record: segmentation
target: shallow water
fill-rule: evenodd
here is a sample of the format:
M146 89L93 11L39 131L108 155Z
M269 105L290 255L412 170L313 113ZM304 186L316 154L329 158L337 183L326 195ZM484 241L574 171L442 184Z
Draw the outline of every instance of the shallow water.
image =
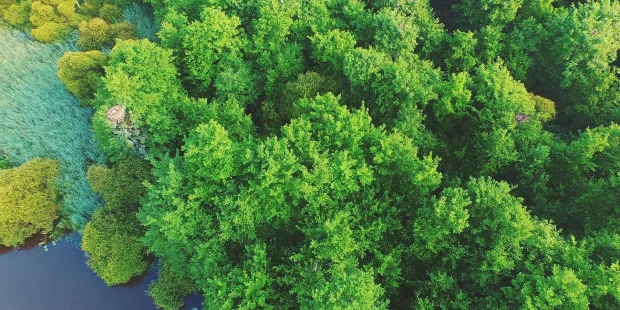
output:
M86 310L143 310L157 309L153 304L151 298L145 295L148 285L156 276L156 272L152 271L148 275L132 280L128 285L109 287L91 271L85 263L86 259L83 253L76 244L77 237L74 235L67 239L58 240L55 245L48 243L46 247L37 245L38 240L31 239L28 245L20 250L0 249L0 310L63 310L67 309ZM187 299L184 309L200 308L200 297L192 297Z

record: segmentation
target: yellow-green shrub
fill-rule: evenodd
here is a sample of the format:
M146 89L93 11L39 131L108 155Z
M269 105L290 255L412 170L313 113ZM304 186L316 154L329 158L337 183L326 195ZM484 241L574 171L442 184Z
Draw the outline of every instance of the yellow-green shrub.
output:
M10 24L14 26L21 27L26 27L29 23L29 18L31 9L31 5L30 1L25 1L14 3L11 0L11 4L5 7L0 5L1 12L2 17Z
M104 46L110 45L113 41L112 37L111 28L109 24L104 20L100 18L94 18L87 21L82 21L79 26L79 32L80 34L77 43L78 47L82 50L86 51L93 50L97 50Z
M118 22L123 19L123 10L117 6L109 4L104 4L100 10L99 11L99 17L109 23L114 23Z
M130 39L135 38L135 26L119 21L123 20L123 8L132 2L126 1L98 0L88 0L77 9L75 0L20 0L16 2L9 0L0 0L0 16L12 25L19 27L33 28L30 33L36 40L47 43L58 41L79 26L81 35L80 48L84 50L93 50L112 47L116 38L121 39ZM87 19L93 17L92 21Z
M102 193L106 188L111 181L112 175L112 169L103 166L91 165L88 170L87 174L87 178L89 183L94 192Z
M100 77L104 74L103 67L106 60L105 54L100 51L89 51L87 52L67 52L58 60L58 77L64 84L67 89L85 104L91 105Z
M121 22L112 25L113 28L112 28L114 39L127 40L132 39L136 39L136 26L132 24L125 22Z
M83 17L75 12L75 1L69 0L42 0L31 2L30 21L35 28L31 30L31 34L36 40L47 43L57 41L68 35L71 31L79 22Z
M51 43L57 41L61 39L71 32L71 28L65 25L53 22L49 22L31 30L31 36L38 41L45 43Z
M158 268L158 278L150 284L147 294L152 297L155 304L158 307L165 310L175 310L180 309L184 303L183 297L190 295L195 294L199 291L196 284L190 279L180 275L171 270L169 265L160 261Z
M54 222L58 217L59 204L56 193L56 177L59 171L59 161L44 159L34 159L19 167L0 171L0 244L7 246L18 246L24 243L26 238L37 233L47 234L52 230Z
M555 108L555 104L553 101L537 95L530 94L532 100L534 101L536 110L543 119L543 121L547 121L555 118L557 113Z
M33 25L37 27L45 25L47 23L65 23L66 19L56 10L57 4L47 0L42 1L33 1L31 4L31 8L30 21Z
M121 1L115 0L86 0L80 5L79 12L84 15L92 18L96 17L100 17L111 23L117 22L118 20L122 19L122 9L135 2L123 0ZM108 19L105 17L113 17L111 16L117 17L112 19ZM114 11L114 14L110 15L108 14Z
M94 191L101 194L105 203L105 208L117 210L127 213L130 211L136 211L140 205L139 201L146 191L146 187L141 183L150 179L151 175L151 166L146 162L132 156L119 160L112 168L108 168L94 165L89 167L87 177L89 183Z
M41 0L37 1L31 1L23 2L23 7L17 8L13 8L11 12L7 12L12 17L7 19L11 24L18 25L26 25L24 18L27 11L28 13L28 22L35 28L31 30L31 34L36 40L47 43L57 41L69 34L73 28L77 26L83 17L76 13L76 2L71 0Z
M110 24L101 18L93 18L93 19L80 23L79 28L80 33L77 44L80 49L85 51L90 50L97 50L105 48L110 48L114 45L115 39L131 39L135 37L135 26L123 22L116 24Z

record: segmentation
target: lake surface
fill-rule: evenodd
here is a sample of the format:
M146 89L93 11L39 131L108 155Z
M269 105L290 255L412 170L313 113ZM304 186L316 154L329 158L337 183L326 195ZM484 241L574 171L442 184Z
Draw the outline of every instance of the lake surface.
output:
M45 246L37 246L37 241L31 239L25 248L18 250L0 248L0 310L70 310L74 309L95 310L143 310L158 309L152 304L152 299L145 294L149 283L156 278L156 272L152 271L143 277L132 280L128 285L109 287L99 278L92 271L85 263L86 259L79 246L79 237L75 234L53 244L49 243ZM189 297L186 301L185 309L200 308L201 297Z

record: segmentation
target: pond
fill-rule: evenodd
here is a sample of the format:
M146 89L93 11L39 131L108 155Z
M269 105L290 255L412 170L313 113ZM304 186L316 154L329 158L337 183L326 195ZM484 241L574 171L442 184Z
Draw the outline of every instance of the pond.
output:
M99 278L92 271L85 263L86 259L79 246L79 237L76 233L67 238L59 240L55 244L49 243L44 246L38 246L38 240L32 238L24 248L17 250L0 248L0 309L15 310L53 310L76 309L101 310L142 310L157 309L153 304L152 299L145 294L149 283L157 277L154 270L146 275L132 280L129 284L119 286L109 287ZM183 309L201 308L201 297L194 296L186 299L186 303Z

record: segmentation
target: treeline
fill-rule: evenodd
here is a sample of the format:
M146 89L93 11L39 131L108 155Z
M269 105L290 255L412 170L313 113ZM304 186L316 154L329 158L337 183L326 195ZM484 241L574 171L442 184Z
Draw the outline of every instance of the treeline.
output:
M148 292L160 308L178 309L184 296L198 291L205 296L205 309L386 309L516 309L615 309L620 307L620 125L620 79L617 58L620 47L620 5L619 1L463 0L441 6L434 1L289 0L203 1L150 0L161 26L157 41L118 40L111 52L79 52L65 55L59 63L59 75L71 92L96 109L92 129L110 160L109 167L91 167L88 181L107 203L86 225L83 248L91 255L91 267L110 284L121 283L146 269L147 253L160 259L160 276ZM448 29L435 16L446 18Z

